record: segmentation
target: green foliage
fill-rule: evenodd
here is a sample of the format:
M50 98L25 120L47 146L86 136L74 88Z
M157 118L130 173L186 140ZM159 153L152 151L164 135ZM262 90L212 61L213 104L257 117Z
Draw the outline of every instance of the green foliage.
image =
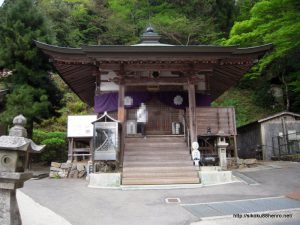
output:
M40 119L49 115L48 109L50 106L47 95L46 95L44 90L40 89L36 89L28 85L22 85L15 89L14 89L7 99L6 105L6 109L1 115L1 121L7 124L11 123L12 119L19 114L23 114L25 117L30 118L35 117L35 119Z
M300 32L300 21L299 16L300 6L300 2L296 0L261 0L256 3L251 10L251 16L240 22L236 22L231 30L229 39L223 42L228 45L237 44L244 46L259 45L267 43L273 43L274 46L273 51L268 54L252 69L248 75L249 80L259 78L263 74L271 81L279 81L285 91L285 109L300 112L299 90L298 88L299 82L297 76L299 69L299 60ZM255 86L253 87L259 91Z
M45 150L41 153L40 157L41 161L49 163L53 161L63 162L66 161L67 157L67 146L68 148L66 133L64 132L47 132L40 130L34 130L33 133L33 141L39 144L41 144L46 145Z
M60 103L64 106L56 112L60 115L58 116L54 116L43 120L37 124L35 124L35 127L46 131L57 131L66 132L67 126L67 119L68 115L84 115L91 114L93 113L93 109L89 107L86 103L82 102L77 95L73 93L58 75L54 74L52 76L53 80L62 93L64 93L63 98Z
M47 71L49 69L48 62L39 53L32 40L38 40L50 43L53 37L43 16L37 8L33 0L12 0L7 2L1 9L0 26L0 68L6 68L14 73L5 80L6 86L9 90L6 101L5 110L1 115L1 122L10 123L12 118L22 112L27 118L29 122L29 134L31 133L32 123L55 113L55 111L59 106L61 96L59 91L53 83Z
M234 12L234 1L230 0L221 1L215 0L208 1L202 0L176 1L154 1L144 0L140 1L132 0L128 1L108 0L108 7L111 13L108 17L107 24L107 34L114 38L121 37L117 40L118 44L131 43L136 43L140 34L144 29L147 24L151 23L156 29L162 35L166 42L181 45L185 45L210 43L216 41L219 37L226 36L226 32L228 32L233 22Z
M236 21L239 21L248 20L250 17L251 16L249 12L255 4L256 3L261 0L237 0L236 3L236 10L238 11Z
M101 40L100 36L107 29L103 24L106 19L107 11L104 0L86 0L82 1L64 0L42 0L38 2L40 8L43 12L50 20L49 22L52 24L53 31L56 35L56 41L58 45L62 46L66 46L77 47L86 44L100 44L102 40Z
M236 112L237 126L238 127L262 118L271 114L279 110L275 108L275 109L268 107L268 104L265 104L264 107L260 105L259 107L257 104L257 97L253 91L245 89L236 88L232 88L226 92L211 105L216 106L230 106L235 107Z

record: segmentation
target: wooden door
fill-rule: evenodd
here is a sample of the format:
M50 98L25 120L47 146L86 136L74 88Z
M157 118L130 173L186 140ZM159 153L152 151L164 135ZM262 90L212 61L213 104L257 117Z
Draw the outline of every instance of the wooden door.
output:
M147 108L148 114L148 121L146 125L146 134L151 135L167 135L172 134L172 122L182 122L182 118L184 111L185 110L176 109L165 105L155 98L150 101L145 103ZM137 109L129 109L127 115L127 119L130 120L135 120L136 118L136 113Z

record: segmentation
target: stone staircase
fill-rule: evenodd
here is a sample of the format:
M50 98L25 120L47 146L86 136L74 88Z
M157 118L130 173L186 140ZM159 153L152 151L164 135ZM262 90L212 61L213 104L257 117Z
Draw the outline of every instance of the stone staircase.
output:
M146 185L169 184L186 184L199 183L199 179L198 172L193 165L193 161L191 160L191 156L183 137L165 136L150 136L145 139L140 137L127 137L125 140L125 145L123 166L122 181L122 185Z

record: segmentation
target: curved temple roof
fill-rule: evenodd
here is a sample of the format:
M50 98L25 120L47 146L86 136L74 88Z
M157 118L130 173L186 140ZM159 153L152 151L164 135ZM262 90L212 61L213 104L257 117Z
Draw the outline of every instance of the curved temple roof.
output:
M102 71L115 71L120 77L128 72L145 71L179 71L186 77L199 73L208 75L209 83L209 89L213 99L215 99L232 86L236 84L239 80L251 67L261 57L273 46L270 44L246 48L239 48L236 46L216 46L210 45L188 46L176 46L161 44L158 41L151 44L141 44L129 46L119 46L115 45L107 46L83 46L80 48L68 48L55 46L35 41L37 47L43 51L50 58L60 75L70 87L80 98L91 106L93 106L95 91L96 74Z

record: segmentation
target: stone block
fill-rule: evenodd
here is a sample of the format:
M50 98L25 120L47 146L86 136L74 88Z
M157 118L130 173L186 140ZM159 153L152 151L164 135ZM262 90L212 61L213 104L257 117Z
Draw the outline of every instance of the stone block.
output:
M247 165L250 165L257 164L257 159L253 159L255 158L251 159L244 159L244 162L243 163Z
M236 163L239 165L243 164L244 160L239 158L238 157Z
M60 168L61 167L61 163L53 162L51 162L51 167Z
M85 176L86 172L84 171L80 171L78 174L78 178L83 178Z
M221 167L219 166L201 166L200 169L200 171L221 171Z
M121 182L121 174L119 173L93 173L89 174L89 183L88 187L95 188L115 187L119 187Z
M67 173L64 171L60 172L58 172L58 176L61 178L66 178L67 177Z
M245 164L241 164L241 166L240 164L238 168L241 169L242 169L246 167Z
M74 179L78 178L78 171L76 170L72 170L69 174L69 178L76 178Z
M60 169L62 168L50 167L50 171L55 172L61 172L64 170Z
M63 169L68 169L72 167L72 163L62 163L60 168Z
M58 178L59 177L58 172L53 172L52 170L49 174L49 177L52 178Z
M85 165L83 164L77 164L77 170L80 171L85 171Z
M77 166L74 162L74 164L72 164L71 170L77 170Z
M209 185L226 183L233 182L232 176L232 172L230 171L200 171L199 173L201 180L201 184L205 185Z

